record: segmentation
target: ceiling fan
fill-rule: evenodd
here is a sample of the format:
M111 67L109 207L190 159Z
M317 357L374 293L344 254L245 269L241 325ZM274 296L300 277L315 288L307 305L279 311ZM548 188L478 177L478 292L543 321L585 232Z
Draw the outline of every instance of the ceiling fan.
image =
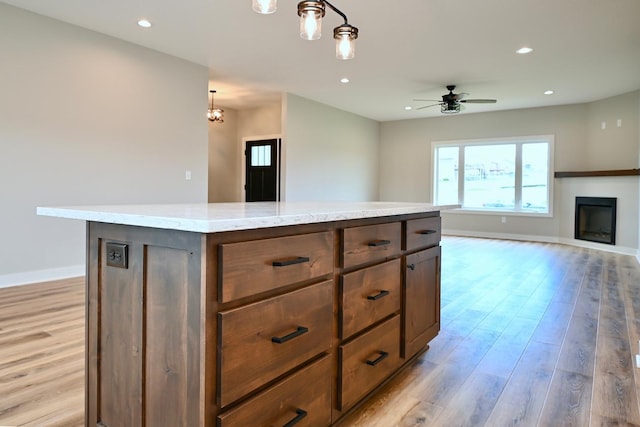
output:
M468 93L452 93L455 89L456 85L447 85L446 87L449 92L448 94L442 95L442 101L419 99L414 99L414 101L418 101L437 102L434 104L416 108L418 110L438 105L441 105L441 112L445 114L454 114L460 112L463 103L496 103L496 99L463 99Z

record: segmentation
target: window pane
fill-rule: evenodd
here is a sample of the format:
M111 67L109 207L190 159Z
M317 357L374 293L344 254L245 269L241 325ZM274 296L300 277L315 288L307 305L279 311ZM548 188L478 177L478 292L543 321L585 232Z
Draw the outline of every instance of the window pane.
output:
M265 145L263 146L251 146L251 166L271 166L271 145Z
M538 212L548 212L549 207L548 192L548 143L529 143L522 146L522 209Z
M515 144L502 144L500 145L472 146L465 147L464 192L464 207L480 209L515 209Z
M458 159L459 147L439 147L436 151L436 173L435 182L436 180L434 203L439 205L458 204Z

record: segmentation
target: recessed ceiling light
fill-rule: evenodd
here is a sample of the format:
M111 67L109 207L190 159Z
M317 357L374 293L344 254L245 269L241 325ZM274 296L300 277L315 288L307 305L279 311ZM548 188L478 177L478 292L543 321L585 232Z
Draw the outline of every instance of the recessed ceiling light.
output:
M554 94L554 91L552 90L548 90L544 91L545 96L546 95L550 95Z
M521 54L527 54L532 52L533 50L532 48L528 47L522 47L516 51L516 53Z
M404 109L407 110L412 110L412 107L410 106L405 106Z
M146 19L141 19L136 23L141 27L146 28L150 28L152 25L150 21Z
M350 81L349 79L345 77L346 78L343 78L339 81L342 83L349 83Z

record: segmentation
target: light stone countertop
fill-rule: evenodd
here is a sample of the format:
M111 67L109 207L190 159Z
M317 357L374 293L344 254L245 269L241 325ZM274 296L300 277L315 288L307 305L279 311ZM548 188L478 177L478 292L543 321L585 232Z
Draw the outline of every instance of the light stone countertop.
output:
M435 206L427 203L372 202L254 202L249 203L176 204L138 205L80 206L58 207L37 207L38 215L99 222L206 233L295 225L408 214L431 212L454 209L460 205Z

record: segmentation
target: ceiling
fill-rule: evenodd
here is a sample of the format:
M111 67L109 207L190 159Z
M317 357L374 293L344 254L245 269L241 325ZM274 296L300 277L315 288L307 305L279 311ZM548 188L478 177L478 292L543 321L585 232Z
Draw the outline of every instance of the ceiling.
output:
M351 24L359 28L355 59L347 61L336 60L332 29L343 22L338 15L328 10L323 22L323 38L317 41L305 41L298 37L297 1L280 0L275 15L259 15L252 11L249 0L1 0L6 3L207 66L209 70L210 87L216 89L216 105L228 108L249 108L278 100L281 92L288 92L379 121L440 116L439 107L415 110L428 103L412 101L416 98L439 100L446 91L445 84L457 84L457 91L469 93L468 98L496 98L497 104L468 104L461 114L588 102L640 89L640 0L429 0L333 0L333 4L347 15ZM135 24L143 16L154 24L148 30ZM523 45L535 49L531 54L519 55L514 52ZM347 85L339 82L344 76L351 80ZM542 94L549 89L556 91L552 96Z

